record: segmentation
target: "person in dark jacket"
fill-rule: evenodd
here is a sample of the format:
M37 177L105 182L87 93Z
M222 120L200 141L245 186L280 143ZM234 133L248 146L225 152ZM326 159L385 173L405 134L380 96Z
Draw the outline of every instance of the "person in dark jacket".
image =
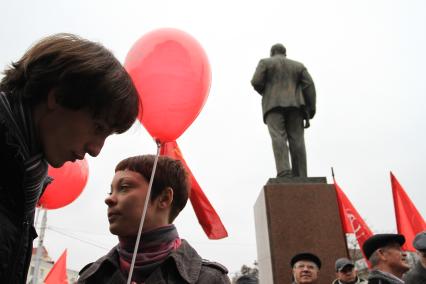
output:
M259 282L258 277L253 275L243 275L239 277L238 277L236 281L235 280L235 284L258 284Z
M316 96L315 87L312 78L303 64L286 58L286 48L281 44L274 44L271 49L269 58L261 59L252 78L251 83L254 88L262 97L262 102L263 120L267 125L271 137L277 172L277 177L307 177L307 168L306 153L304 137L304 128L309 127L309 120L314 117L316 110ZM291 168L290 165L289 152L291 157Z
M405 242L405 236L398 234L377 234L372 236L364 242L362 249L366 257L369 261L372 267L369 274L368 279L368 284L403 284L402 276L410 268L406 258L406 253L400 248Z
M335 263L336 276L337 278L331 283L334 284L365 284L368 282L367 281L357 276L357 271L353 262L347 258L338 258Z
M92 156L97 156L103 146L106 137L115 132L120 133L126 131L134 122L138 113L139 97L130 77L116 58L101 45L70 34L57 34L43 39L30 48L21 58L6 69L0 83L0 284L25 284L31 256L33 240L36 236L33 224L36 205L43 190L50 180L47 176L48 163L53 167L60 167L66 162L84 158L86 153Z
M426 283L426 230L417 234L413 241L413 245L416 250L418 255L419 255L419 259L412 269L405 274L403 278L406 284L411 284Z
M135 259L135 263L131 281L137 284L186 283L215 284L230 283L226 268L218 263L204 260L199 256L195 249L190 246L188 242L180 238L173 222L187 203L190 188L186 171L181 162L164 156L160 156L157 165L142 231ZM110 194L105 200L108 210L109 229L111 233L118 236L119 243L105 256L85 266L80 272L78 283L83 284L99 284L103 283L116 284L125 283L130 274L133 253L137 238L139 225L148 191L149 182L155 159L154 155L143 155L128 158L122 161L116 166L115 175L112 181Z

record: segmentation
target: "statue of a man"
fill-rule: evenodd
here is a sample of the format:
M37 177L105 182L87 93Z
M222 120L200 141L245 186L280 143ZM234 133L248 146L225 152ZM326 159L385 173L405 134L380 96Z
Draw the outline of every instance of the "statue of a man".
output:
M276 44L271 47L270 57L261 59L252 78L251 83L254 88L262 97L263 120L267 125L271 137L277 172L277 177L307 177L307 169L306 152L304 138L304 128L309 128L309 119L313 118L315 114L316 96L315 87L312 78L303 64L296 61L291 60L286 57L286 48L281 44ZM290 164L289 153L291 157L291 167Z

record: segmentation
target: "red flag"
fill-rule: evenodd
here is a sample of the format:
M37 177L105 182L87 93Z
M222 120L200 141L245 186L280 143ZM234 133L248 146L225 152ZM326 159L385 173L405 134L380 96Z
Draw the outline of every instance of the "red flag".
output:
M350 201L335 181L335 186L339 208L341 218L342 222L342 226L345 233L354 233L357 239L358 243L361 248L366 240L374 234L372 232L356 210Z
M398 181L395 177L391 171L390 175L391 177L392 191L394 203L396 221L397 225L398 233L405 236L406 241L403 247L406 250L412 251L416 251L412 244L413 241L416 234L425 230L426 230L426 223Z
M222 223L220 218L204 193L187 165L179 148L175 140L172 142L168 142L161 145L160 155L164 155L181 161L185 167L188 173L191 183L191 189L190 200L198 220L204 231L209 239L219 239L224 238L228 236L226 229Z
M68 281L66 271L66 260L67 250L65 249L61 256L59 258L53 266L49 272L45 279L45 284L68 284Z

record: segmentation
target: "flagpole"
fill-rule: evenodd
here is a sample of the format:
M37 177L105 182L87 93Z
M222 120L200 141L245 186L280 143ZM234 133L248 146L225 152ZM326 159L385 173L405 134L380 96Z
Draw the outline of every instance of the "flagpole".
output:
M35 262L33 277L33 281L32 282L33 284L37 284L41 259L41 256L45 232L47 220L47 210L40 207L40 210L43 210L43 214L42 221L40 229L40 234L36 251Z
M36 227L38 223L38 220L41 207L42 209L41 205L39 209L37 206L36 211L36 217L34 221L34 227Z

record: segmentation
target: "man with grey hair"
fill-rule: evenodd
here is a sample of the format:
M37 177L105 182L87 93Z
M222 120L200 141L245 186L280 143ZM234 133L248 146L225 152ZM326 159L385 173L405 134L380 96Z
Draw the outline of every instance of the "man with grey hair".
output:
M406 260L406 253L400 248L405 242L405 236L398 234L376 234L365 241L362 248L365 255L371 265L372 269L368 278L368 284L403 284L404 282L402 279L403 274L408 271L410 267Z
M304 138L304 128L309 128L309 120L314 117L316 110L316 94L314 84L312 78L303 64L299 62L291 60L286 57L286 48L281 44L276 44L271 47L270 57L261 59L252 78L251 83L254 88L262 97L262 103L263 119L268 128L271 137L277 172L277 177L307 177L307 169L306 152ZM291 157L291 168L290 165L289 153Z
M419 254L419 259L412 269L404 275L404 279L406 284L411 284L426 283L426 230L417 234L413 242L413 246L417 251L418 256Z

